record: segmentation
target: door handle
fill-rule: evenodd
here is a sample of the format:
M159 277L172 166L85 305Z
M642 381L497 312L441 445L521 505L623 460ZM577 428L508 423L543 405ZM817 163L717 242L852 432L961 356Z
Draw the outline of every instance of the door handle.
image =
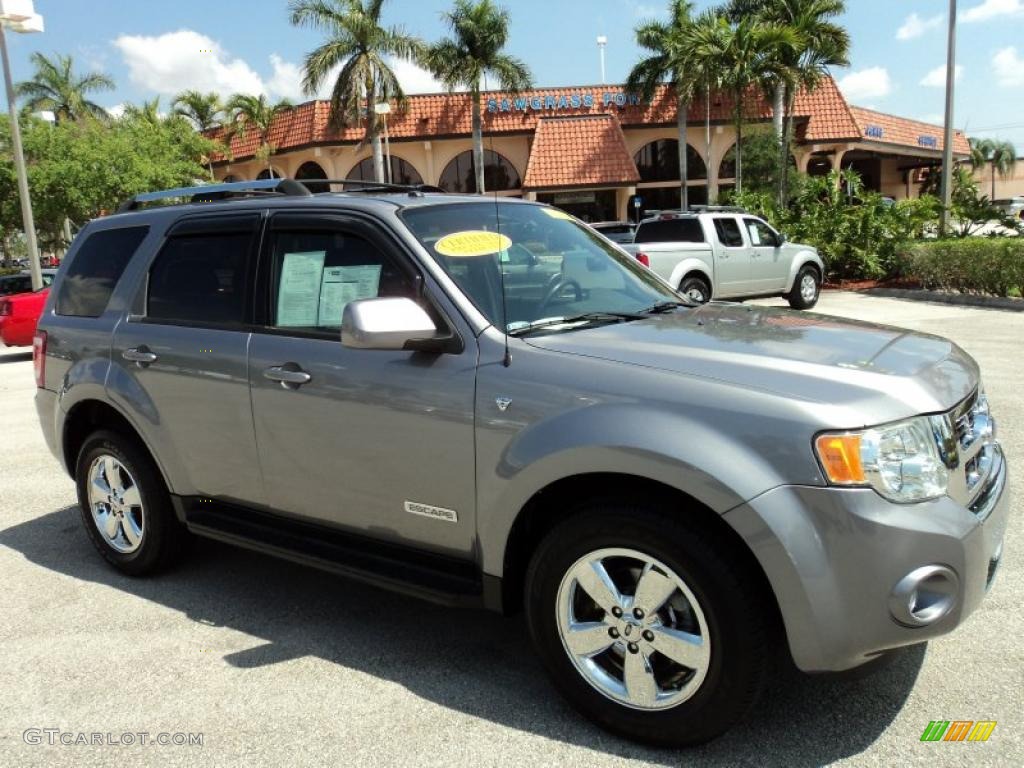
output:
M281 382L282 387L289 389L293 389L298 387L311 381L311 375L303 370L295 363L287 363L281 366L272 366L263 370L263 376L269 380Z
M122 358L127 361L134 362L140 365L144 365L152 363L158 359L158 355L150 351L144 346L126 349L122 353Z

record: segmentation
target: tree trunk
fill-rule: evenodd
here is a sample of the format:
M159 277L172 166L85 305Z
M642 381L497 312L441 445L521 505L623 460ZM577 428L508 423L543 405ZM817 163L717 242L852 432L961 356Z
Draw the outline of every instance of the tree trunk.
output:
M786 101L786 93L787 89L784 81L780 80L776 85L774 90L773 107L773 124L777 141L781 142L783 137L784 125L784 113Z
M785 121L783 137L783 152L782 156L783 163L780 176L781 180L781 189L780 202L781 206L786 207L788 200L789 179L790 171L790 161L789 152L792 140L794 119L793 114L795 99L795 93L789 92L787 96Z
M687 158L688 152L687 127L689 104L677 97L677 110L678 150L678 160L680 179L680 206L682 210L688 209L688 175Z
M735 96L736 100L736 132L735 155L735 170L736 176L735 191L737 195L742 192L742 151L741 144L742 140L743 112L744 101L742 91L738 91Z
M473 148L473 161L475 176L476 193L481 194L485 193L485 166L482 133L482 124L479 89L477 88L471 93L472 103L472 126Z
M995 199L996 193L995 189L996 177L996 165L993 160L992 164L991 179L991 194L990 201Z
M367 83L367 135L370 139L373 160L374 178L377 183L383 183L385 179L384 159L377 116L374 110L377 100L376 88L371 78Z
M705 154L706 176L707 180L706 185L706 200L709 205L713 204L717 201L712 199L711 189L712 167L711 140L710 117L710 101L711 85L709 81L706 86L705 95Z
M773 108L773 118L775 126L778 149L777 192L777 202L780 208L785 205L786 176L788 168L787 113L788 99L787 88L784 82L780 81L775 88Z

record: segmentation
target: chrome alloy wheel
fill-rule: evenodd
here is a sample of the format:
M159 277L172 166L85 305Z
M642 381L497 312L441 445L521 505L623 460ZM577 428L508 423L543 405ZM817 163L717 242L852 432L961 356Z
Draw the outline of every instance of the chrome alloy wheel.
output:
M578 560L563 577L557 596L557 619L562 643L574 666L591 686L607 697L637 710L660 710L676 706L693 696L702 684L710 666L711 643L706 618L693 593L679 576L658 560L633 549L609 548L594 551Z
M704 290L695 286L690 288L686 291L686 295L688 298L696 303L701 304L706 303L708 299L705 294Z
M818 289L816 280L813 274L807 273L802 278L800 284L800 294L804 302L809 303L815 299Z
M94 523L108 545L121 554L129 554L137 550L141 544L145 533L145 518L140 491L133 477L118 459L110 455L101 455L94 460L88 470L89 488L88 492L90 509Z

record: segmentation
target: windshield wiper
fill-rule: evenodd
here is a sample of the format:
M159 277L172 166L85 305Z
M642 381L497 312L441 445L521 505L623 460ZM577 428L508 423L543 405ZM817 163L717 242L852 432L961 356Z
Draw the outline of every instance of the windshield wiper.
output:
M693 303L687 303L669 300L658 303L641 311L644 314L662 314L667 313L679 308L691 308L697 305Z
M645 319L648 315L643 313L597 311L561 317L541 318L521 325L517 324L515 328L509 329L508 336L520 336L532 331L553 326L580 323L611 323Z

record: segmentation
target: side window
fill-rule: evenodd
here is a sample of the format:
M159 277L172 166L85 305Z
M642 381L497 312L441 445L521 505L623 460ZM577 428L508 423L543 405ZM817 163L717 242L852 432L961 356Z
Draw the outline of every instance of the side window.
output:
M756 219L747 218L743 220L747 229L751 244L755 247L773 247L777 245L777 239L774 231L763 222Z
M104 230L89 235L75 254L60 284L55 310L57 315L87 317L98 317L105 311L111 295L124 270L148 232L148 226Z
M403 296L415 299L416 292L413 280L391 257L365 238L347 231L329 231L309 232L277 231L272 240L270 322L273 327L335 333L341 328L344 306L352 301L366 298Z
M247 271L252 234L247 233L188 235L171 237L156 258L150 270L147 298L147 318L154 320L179 321L203 324L237 324L245 322Z
M720 217L714 219L714 224L718 239L721 244L726 247L741 247L745 244L737 221L733 218Z

